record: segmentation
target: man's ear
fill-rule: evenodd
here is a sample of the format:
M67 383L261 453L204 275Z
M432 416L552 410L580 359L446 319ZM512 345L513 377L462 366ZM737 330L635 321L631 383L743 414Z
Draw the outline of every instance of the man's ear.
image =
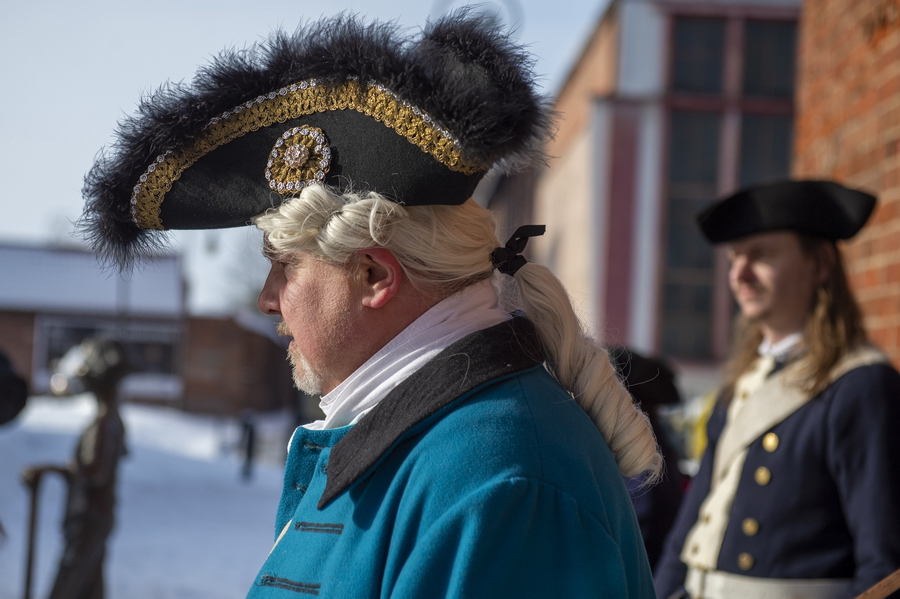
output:
M401 265L394 255L389 250L382 248L371 248L364 250L360 250L357 254L360 277L360 284L363 289L362 304L370 308L381 308L398 293L403 279L403 273Z

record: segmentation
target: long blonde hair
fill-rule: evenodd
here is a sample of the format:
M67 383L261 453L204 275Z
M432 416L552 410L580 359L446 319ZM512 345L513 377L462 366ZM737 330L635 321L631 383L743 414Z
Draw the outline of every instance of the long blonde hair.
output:
M401 206L375 193L339 195L322 186L312 186L280 206L255 219L255 224L266 233L269 245L275 252L286 255L303 250L325 261L347 265L358 250L375 247L387 248L395 255L412 285L425 294L444 298L473 283L494 277L502 297L523 311L536 328L550 371L586 412L604 436L624 476L644 474L649 482L659 477L662 462L650 424L621 383L605 349L585 335L561 282L545 267L529 262L513 278L494 273L490 252L500 245L491 213L471 200L459 206Z
M849 286L839 249L831 241L809 235L797 234L803 252L814 259L818 265L832 265L829 274L825 281L815 290L804 327L803 335L805 353L799 377L803 390L813 396L821 392L829 385L831 371L841 358L851 350L868 342L861 312ZM727 400L732 395L737 380L757 358L757 350L764 337L759 323L750 322L740 314L736 319L732 356L726 366L726 375L722 396Z

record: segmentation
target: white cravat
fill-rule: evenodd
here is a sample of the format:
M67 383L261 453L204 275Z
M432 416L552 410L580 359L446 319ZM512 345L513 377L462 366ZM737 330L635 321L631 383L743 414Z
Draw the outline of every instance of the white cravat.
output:
M760 356L767 356L771 357L777 362L781 361L801 345L802 339L802 332L797 332L788 335L776 343L771 343L768 339L764 339L757 349Z
M487 280L470 286L436 304L411 324L375 354L346 379L321 399L320 406L326 415L325 419L306 424L305 428L316 430L337 428L355 423L400 383L423 366L449 345L470 334L508 320L512 317L499 305L497 293L491 281Z

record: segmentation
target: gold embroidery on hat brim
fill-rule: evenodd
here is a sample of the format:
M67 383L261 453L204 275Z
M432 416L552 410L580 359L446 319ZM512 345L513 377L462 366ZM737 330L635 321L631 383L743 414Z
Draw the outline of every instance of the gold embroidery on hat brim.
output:
M355 81L351 81L330 90L312 80L295 84L249 101L213 119L194 142L169 151L159 156L141 177L133 190L131 200L132 214L136 225L146 229L166 230L159 214L163 198L183 172L203 156L217 148L252 131L306 115L327 111L351 109L371 117L391 128L440 162L450 170L469 175L484 171L486 167L466 161L452 136L434 123L430 116L401 100L381 86L369 83L363 92Z

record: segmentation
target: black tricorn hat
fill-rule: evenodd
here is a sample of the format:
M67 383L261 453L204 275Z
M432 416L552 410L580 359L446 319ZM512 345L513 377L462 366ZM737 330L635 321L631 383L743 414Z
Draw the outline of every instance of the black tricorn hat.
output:
M505 35L496 21L464 8L429 24L417 39L404 35L395 23L365 23L355 15L345 14L311 23L290 34L276 32L266 41L244 49L223 52L188 84L168 84L142 100L136 115L121 122L111 152L102 153L84 182L85 210L77 226L104 260L126 268L165 245L166 229L207 229L240 226L312 184L326 184L341 192L370 190L407 205L462 204L470 197L481 177L494 166L510 172L541 162L551 123L550 104L535 91L532 57Z
M746 188L714 204L697 215L697 221L705 237L713 244L727 242L751 235L770 231L787 230L810 235L834 241L853 237L864 225L874 208L877 198L868 193L846 187L833 181L809 180L792 180Z

